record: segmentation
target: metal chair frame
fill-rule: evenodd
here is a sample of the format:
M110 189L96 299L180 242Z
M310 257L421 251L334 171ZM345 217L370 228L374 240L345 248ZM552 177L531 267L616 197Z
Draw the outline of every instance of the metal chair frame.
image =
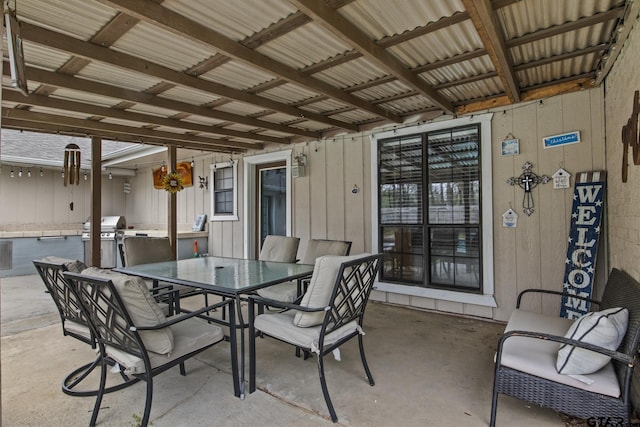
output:
M108 356L107 346L123 351L141 359L144 364L144 372L131 374L133 377L146 382L146 397L144 410L140 425L146 427L149 422L153 393L153 377L179 364L181 375L186 375L184 364L186 360L225 340L226 337L214 343L204 346L159 366L152 367L147 350L138 332L162 329L194 317L204 318L204 313L223 306L228 306L230 322L235 322L235 311L233 300L223 301L187 314L182 314L156 326L144 327L135 325L130 316L116 288L110 280L67 272L63 273L81 303L82 310L95 336L101 358L101 367L100 384L90 423L91 427L95 425L103 397L106 392L105 388ZM238 387L235 380L238 376L237 346L234 334L230 334L231 360L234 382L234 389ZM226 325L228 323L212 318L205 318L210 321Z
M362 327L365 310L376 277L379 272L382 255L378 254L364 257L345 262L340 267L329 302L326 307L310 308L268 299L253 295L249 296L249 341L250 369L249 392L254 392L256 388L256 351L255 342L257 336L269 336L266 332L256 330L254 325L256 306L265 305L278 308L308 312L325 312L319 336L317 356L318 372L324 399L333 422L337 422L338 419L329 394L324 371L324 357L343 344L358 335L359 350L362 362L369 384L374 386L374 380L366 360L362 334L356 331L342 338L330 345L324 346L325 336L354 320ZM310 347L302 348L305 352L314 352ZM278 339L290 345L297 345Z

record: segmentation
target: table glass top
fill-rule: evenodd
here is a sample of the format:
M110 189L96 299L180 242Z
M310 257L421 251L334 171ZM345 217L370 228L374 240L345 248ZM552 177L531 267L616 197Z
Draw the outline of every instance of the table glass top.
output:
M235 294L246 293L273 284L291 280L312 274L313 265L273 262L231 258L215 257L195 258L139 265L116 269L116 271L158 280Z

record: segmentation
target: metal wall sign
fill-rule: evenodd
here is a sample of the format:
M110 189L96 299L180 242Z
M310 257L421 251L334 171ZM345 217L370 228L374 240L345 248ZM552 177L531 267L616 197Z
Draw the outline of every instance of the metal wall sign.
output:
M577 296L588 298L591 296L599 238L606 183L606 171L601 171L577 173L571 215L571 226L568 241L567 256L565 260L565 272L563 284L563 293L560 316L569 319L575 319L589 311L589 303L574 297Z

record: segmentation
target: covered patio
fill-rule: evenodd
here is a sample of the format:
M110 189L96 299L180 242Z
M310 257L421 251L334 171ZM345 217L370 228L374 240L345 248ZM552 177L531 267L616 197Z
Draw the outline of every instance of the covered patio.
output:
M343 346L341 362L326 358L327 380L339 418L338 426L385 426L399 424L406 426L487 426L489 417L495 346L504 326L500 323L434 313L372 302L365 317L365 343L370 366L376 382L371 388L365 380L355 341ZM187 363L187 376L180 376L177 368L156 378L151 421L154 426L210 425L231 426L335 426L329 418L319 385L314 358L306 360L294 356L292 349L270 338L258 341L258 391L241 400L233 396L228 352L225 347L211 349ZM3 279L1 291L2 333L2 425L51 425L86 426L90 416L95 398L68 397L59 390L62 376L94 356L90 348L69 337L62 337L59 319L50 297L45 292L39 276L20 276ZM135 425L144 405L144 384L140 383L104 398L98 425L109 426ZM497 425L565 426L558 413L507 397L501 397Z
M608 273L614 266L640 279L640 166L640 73L640 0L216 0L10 0L3 3L15 30L3 42L0 128L0 270L2 298L2 424L87 424L93 400L65 396L59 389L62 376L94 354L63 335L54 308L31 264L34 255L65 255L105 268L101 254L101 229L91 220L88 240L80 240L87 219L111 216L127 218L123 233L169 238L175 259L208 256L255 259L267 231L300 238L299 260L312 239L351 241L351 254L380 253L385 259L365 317L367 357L377 384L372 389L365 380L354 343L345 345L341 363L327 357L327 377L341 425L488 425L496 343L523 289L563 290L575 179L581 172L606 177L603 217L589 278L594 299L600 297ZM224 349L211 348L188 363L186 378L173 371L156 379L152 425L330 425L318 384L315 361L295 358L290 348L266 339L258 341L258 390L243 401L233 397L228 356ZM563 425L556 413L501 395L497 425ZM137 424L144 398L137 385L106 397L100 425ZM571 175L568 186L539 185L531 189L509 184L528 168L542 178L563 170ZM77 184L66 186L64 149L78 144ZM526 310L556 316L559 307L538 295L526 302ZM180 165L189 171L190 185L172 185L161 179ZM277 170L278 189L260 187L263 171ZM572 144L544 145L545 138L576 135ZM635 378L632 401L640 401ZM18 40L23 53L8 45Z

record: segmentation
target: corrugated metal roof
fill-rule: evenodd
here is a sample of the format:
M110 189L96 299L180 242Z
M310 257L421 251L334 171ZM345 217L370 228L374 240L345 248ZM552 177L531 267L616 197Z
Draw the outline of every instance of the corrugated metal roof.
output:
M167 131L209 136L200 125L216 125L236 140L259 141L269 135L297 141L319 139L326 133L350 132L363 123L373 126L403 122L435 107L452 115L484 108L484 99L505 106L526 91L528 99L537 97L536 87L546 84L545 94L568 90L565 81L573 82L569 90L578 90L594 82L608 52L621 19L636 20L638 8L621 0L491 0L497 32L504 36L506 63L493 62L477 28L485 23L472 21L461 0L362 0L325 2L331 9L327 22L321 22L311 1L309 17L287 0L179 0L123 2L117 9L100 0L19 0L17 18L30 25L24 27L24 56L28 66L53 71L29 78L29 91L42 87L37 96L21 98L22 116L38 110L73 117L92 117L90 106L125 109L136 113L130 119L104 119L104 123L159 129L157 117L181 120L183 128L168 126ZM121 60L121 55L103 56L101 62L93 59L92 43L99 43L98 57L108 49L135 57L137 61ZM46 95L75 103L69 112L49 108ZM96 90L83 79L110 84L109 93ZM14 93L3 100L3 109L17 108ZM100 135L95 118L85 132ZM346 20L345 31L334 25L338 16ZM513 78L515 84L506 84L497 71L508 79ZM4 122L19 128L19 119ZM66 43L65 36L77 38L76 43ZM362 46L357 40L356 33L366 39ZM199 112L223 119L193 115ZM55 33L38 37L44 30ZM131 135L131 140L138 141L141 135ZM10 83L3 75L3 88ZM53 121L46 129L57 126Z

